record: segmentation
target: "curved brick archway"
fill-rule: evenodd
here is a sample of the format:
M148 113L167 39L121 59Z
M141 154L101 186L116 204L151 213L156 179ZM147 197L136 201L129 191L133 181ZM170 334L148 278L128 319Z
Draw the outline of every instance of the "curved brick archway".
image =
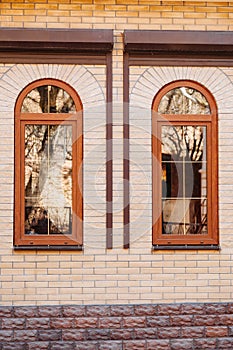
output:
M10 68L3 76L0 81L0 93L2 104L10 110L13 110L15 105L15 100L24 87L35 80L47 78L56 79L66 82L76 90L81 99L85 109L91 108L95 105L103 104L105 101L105 97L101 87L91 72L85 66L67 65L45 64L17 64Z
M212 67L149 67L140 75L132 88L130 95L130 105L141 107L151 106L154 97L161 87L175 80L193 80L205 86L213 95L218 105L219 113L225 113L229 112L229 108L233 107L232 97L233 95L233 85L230 79L220 68Z

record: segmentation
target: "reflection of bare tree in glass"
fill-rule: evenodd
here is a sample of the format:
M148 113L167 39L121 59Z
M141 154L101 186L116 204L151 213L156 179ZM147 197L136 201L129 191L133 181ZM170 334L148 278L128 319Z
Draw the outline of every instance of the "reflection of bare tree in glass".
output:
M50 85L46 85L44 86L40 86L33 90L29 92L29 93L24 100L22 107L22 112L27 113L69 113L75 111L75 105L73 100L71 96L65 91L59 87Z
M202 206L206 204L206 198L205 178L202 177L205 172L206 161L205 132L205 127L197 126L181 125L183 126L166 126L162 127L162 142L163 164L163 170L166 174L166 168L169 164L170 173L165 180L170 182L166 184L167 190L167 197L179 197L190 201L187 209L189 213L189 221L186 228L179 225L179 233L182 234L184 229L186 233L202 233L206 228L206 215L202 215ZM182 87L169 91L162 99L159 108L159 112L165 114L209 114L210 111L208 103L203 95L199 92L193 89ZM176 162L171 162L171 159Z
M25 195L26 199L25 226L26 233L62 233L70 231L70 222L72 194L72 170L70 165L72 162L72 126L58 125L29 124L25 126ZM25 112L34 112L39 110L43 113L49 112L54 113L58 112L63 113L68 113L75 108L73 100L65 91L55 86L42 86L30 92L24 102L22 110ZM45 199L48 192L51 200ZM49 223L46 231L45 227L45 222ZM52 201L54 208L51 208Z
M27 125L25 129L25 196L35 195L38 189L39 175L40 168L39 167L40 161L44 152L45 147L48 134L48 129L46 125Z
M39 93L40 98L39 101L39 105L41 109L42 113L55 112L56 112L56 99L59 89L58 87L54 86L39 86L41 87L37 87L37 89Z

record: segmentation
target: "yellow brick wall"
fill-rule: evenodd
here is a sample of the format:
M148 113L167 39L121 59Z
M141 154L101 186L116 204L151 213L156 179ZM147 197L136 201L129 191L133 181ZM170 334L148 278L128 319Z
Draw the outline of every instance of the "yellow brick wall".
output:
M6 117L4 98L0 96L1 105L0 114L1 133L0 138L0 177L5 180L0 186L0 270L0 305L59 304L106 304L191 301L219 301L232 300L233 296L232 284L233 260L231 232L232 222L224 222L230 204L223 185L220 199L226 195L226 200L221 201L221 210L222 220L220 228L222 252L207 251L151 253L151 234L149 229L144 236L138 232L134 223L132 227L132 242L130 250L122 250L123 232L123 223L122 210L123 206L122 123L122 51L123 47L122 34L125 29L176 30L233 30L233 1L207 1L91 0L37 0L19 0L13 1L0 0L0 27L49 28L103 28L114 29L115 41L113 55L113 93L114 105L113 114L114 158L113 162L114 176L113 190L114 196L114 250L105 251L105 221L104 212L100 211L101 228L98 232L100 239L91 237L91 230L84 231L85 248L83 252L52 251L48 252L38 251L16 251L12 250L13 217L13 114ZM131 87L133 88L139 78L143 74L145 67L131 67ZM104 90L103 67L87 67L95 77ZM6 77L13 65L0 65L0 75ZM231 186L230 168L227 178L220 178L220 184ZM232 80L233 69L222 69L222 72ZM97 232L98 222L93 221L91 228ZM233 118L230 114L224 117L230 123ZM132 210L140 208L140 203L136 203ZM222 130L222 143L225 139L224 131ZM223 150L220 156L225 159ZM4 89L2 79L0 87Z
M121 0L58 0L60 1L50 0L18 0L12 1L2 0L0 4L0 25L3 27L24 27L47 28L110 28L120 31L127 29L154 29L189 30L193 29L206 30L232 30L233 26L233 1L166 1L134 0L129 1Z

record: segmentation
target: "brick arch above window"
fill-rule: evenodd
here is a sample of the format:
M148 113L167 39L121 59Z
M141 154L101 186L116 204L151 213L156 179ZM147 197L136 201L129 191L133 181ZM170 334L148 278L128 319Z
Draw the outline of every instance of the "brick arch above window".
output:
M93 108L94 105L103 105L105 102L105 95L100 85L91 72L87 68L82 65L78 65L36 64L16 64L6 71L6 72L0 80L0 90L1 100L4 101L4 105L7 110L13 110L14 108L16 98L21 91L30 83L39 79L57 79L65 82L73 87L79 94L85 109Z
M232 97L233 95L233 85L229 77L218 67L184 67L153 67L145 68L131 89L130 94L130 106L146 108L144 105L151 106L154 97L161 87L176 80L191 80L201 84L207 88L212 94L218 104L218 109L219 113L225 113L229 112L229 108L233 107Z
M216 133L216 139L219 138L219 145L216 149L213 157L220 154L218 170L215 177L220 178L218 186L220 194L224 189L223 180L226 170L220 151L222 145L230 145L228 138L230 138L227 127L232 114L233 106L232 98L233 94L233 85L229 75L228 77L226 68L212 67L176 67L156 67L152 67L138 67L138 76L137 80L132 81L129 92L130 94L130 110L129 114L130 134L133 137L134 130L143 126L143 131L144 129L149 137L152 128L151 121L151 107L155 96L163 87L171 84L175 81L182 80L192 81L193 83L204 87L212 97L216 104L216 109L218 113L218 133ZM147 160L149 156L151 144L144 147L143 152L141 156L148 168L152 167ZM130 159L134 161L138 160L138 154L134 153L134 147L130 147ZM224 197L220 195L219 202L220 208L225 201ZM152 172L148 177L148 183L152 186ZM151 209L149 204L145 215L150 216ZM132 219L131 223L132 233L136 228ZM222 231L222 217L220 211L220 226ZM136 214L131 210L130 217ZM221 235L219 240L223 240L223 235ZM149 231L151 235L153 231ZM223 244L224 240L220 243Z
M105 154L100 160L98 149L93 149L92 143L93 137L97 130L103 144L105 143L106 127L106 120L112 115L106 112L106 102L110 97L105 90L106 86L104 72L105 68L104 65L87 67L85 65L65 64L36 64L27 63L23 64L17 64L1 67L5 70L0 79L0 92L1 110L0 115L2 119L11 124L13 123L15 104L18 96L22 90L34 81L45 79L53 79L65 82L77 92L82 102L84 119L83 117L84 147L86 151L84 155L85 166L83 170L83 176L86 178L92 165L91 157L95 157L100 164L105 164ZM90 212L88 207L85 205L90 200L87 194L84 200L84 230L86 234L84 236L84 246L95 244L96 240L89 232L93 232L92 226L88 225ZM103 203L105 203L105 197L108 193L110 199L111 187L109 180L106 191L100 192ZM112 172L109 161L102 173L103 177L108 172L110 180ZM101 224L102 233L105 230L111 231L111 227L106 229L106 221L104 215ZM12 158L11 175L13 180L14 175L14 163ZM105 239L104 235L100 245L105 246ZM12 127L11 140L14 138L13 128ZM98 197L97 197L95 205L98 206ZM111 148L108 146L107 151L111 152ZM108 207L112 206L109 200ZM109 218L108 225L111 226Z

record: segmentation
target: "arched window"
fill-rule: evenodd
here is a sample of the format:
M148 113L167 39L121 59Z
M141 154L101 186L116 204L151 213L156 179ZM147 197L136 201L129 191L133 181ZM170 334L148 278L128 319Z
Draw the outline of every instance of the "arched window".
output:
M50 79L43 79L32 83L22 91L17 100L15 110L15 212L14 245L19 246L45 247L62 246L82 246L82 173L81 169L82 163L82 103L76 92L69 86L61 81Z
M218 207L217 184L217 110L215 102L209 91L199 84L191 81L177 81L164 86L155 96L152 106L152 134L153 174L153 245L161 246L205 246L218 244Z

